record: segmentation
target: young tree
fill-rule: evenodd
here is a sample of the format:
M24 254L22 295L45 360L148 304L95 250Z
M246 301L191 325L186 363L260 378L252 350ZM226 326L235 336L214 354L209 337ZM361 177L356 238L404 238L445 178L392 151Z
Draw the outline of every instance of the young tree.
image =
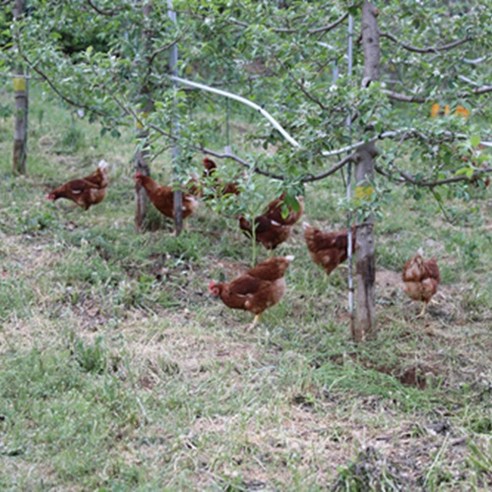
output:
M15 107L14 124L13 167L14 174L26 174L27 147L28 127L28 107L29 103L28 92L28 80L24 65L21 61L15 64L14 87ZM14 0L13 5L14 34L13 37L15 47L15 42L18 32L18 23L23 20L26 9L25 0Z

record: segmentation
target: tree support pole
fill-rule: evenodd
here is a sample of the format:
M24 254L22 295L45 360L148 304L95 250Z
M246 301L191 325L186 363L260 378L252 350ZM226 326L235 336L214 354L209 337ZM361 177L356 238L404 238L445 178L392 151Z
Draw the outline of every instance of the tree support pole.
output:
M146 176L150 176L150 169L148 164L149 158L149 151L148 147L149 133L141 123L153 109L153 105L148 84L145 84L141 89L140 94L143 101L143 105L139 112L139 117L141 121L137 121L137 139L138 145L135 157L135 171ZM136 206L135 213L135 226L137 230L141 232L144 228L144 223L149 200L145 190L140 184L136 184L135 189L135 202ZM143 17L147 27L143 29L142 38L142 43L145 48L147 63L151 63L150 55L152 43L152 31L150 27L152 8L152 1L144 1L142 8Z
M183 226L183 192L178 188L173 194L174 221L175 229L175 234L177 237L181 233ZM177 72L178 52L177 43L174 43L170 49L169 60L169 71L172 76L177 76ZM179 144L179 139L175 139L172 150L173 168L174 178L178 175L180 153ZM176 103L174 103L173 128L174 137L179 137L179 119L178 117ZM177 21L176 14L173 8L173 4L172 0L167 0L168 10L168 16L175 25ZM177 90L177 82L173 81L174 88Z

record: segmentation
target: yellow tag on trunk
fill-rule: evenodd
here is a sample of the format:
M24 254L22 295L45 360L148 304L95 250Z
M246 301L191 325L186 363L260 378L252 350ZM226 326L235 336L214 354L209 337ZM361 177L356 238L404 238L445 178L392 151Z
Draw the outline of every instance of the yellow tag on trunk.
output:
M357 186L355 189L355 198L359 200L369 200L374 192L374 188L373 187L369 185L364 185L366 186Z
M18 92L27 90L26 89L26 79L23 77L17 77L13 78L13 85L14 91Z
M136 120L136 128L138 129L142 129L144 128L143 121L149 116L149 112L142 112L140 113L139 114L139 120Z

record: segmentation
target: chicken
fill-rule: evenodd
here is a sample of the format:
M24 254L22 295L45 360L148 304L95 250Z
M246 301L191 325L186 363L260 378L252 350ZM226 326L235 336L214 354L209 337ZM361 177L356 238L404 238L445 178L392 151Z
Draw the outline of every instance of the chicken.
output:
M267 250L274 250L279 245L284 242L290 237L291 231L291 226L282 225L278 222L274 221L263 215L254 218L255 229L254 232L256 242L262 244ZM250 221L240 215L239 220L239 224L240 228L246 236L250 238L253 237L253 227Z
M230 308L245 310L249 311L255 315L254 319L249 329L253 328L258 321L262 313L268 308L278 303L284 294L286 289L286 285L284 275L290 262L294 259L294 256L286 256L284 257L273 257L259 264L255 267L249 270L229 283L217 283L211 281L208 288L210 293L215 297L220 297L224 304Z
M412 299L418 301L423 301L423 307L421 312L418 316L420 317L425 315L426 309L431 299L437 291L440 280L440 274L436 259L424 260L421 247L415 256L406 262L403 268L402 277L404 284L404 292Z
M313 261L324 269L328 275L339 265L347 259L348 255L348 230L344 230L328 232L324 232L312 226L306 222L303 223L304 237L310 254ZM356 227L352 226L352 249L355 250L356 231Z
M170 186L162 186L157 183L150 177L137 172L134 177L137 184L139 184L144 187L150 200L155 207L164 215L171 218L174 218L174 201L173 188ZM183 220L194 212L195 212L198 206L198 202L196 198L188 194L183 194L183 204L182 208L183 212Z
M304 204L302 196L297 198L299 208L296 212L291 206L287 208L288 214L284 217L282 207L286 194L282 194L281 196L268 204L264 213L254 218L255 230L254 231L256 242L261 243L266 249L273 250L279 245L287 240L290 236L292 227L301 217L304 209ZM253 237L253 227L250 221L240 215L239 220L239 227L247 237Z
M91 206L99 203L104 199L108 183L108 163L101 159L95 172L83 178L72 180L58 187L45 196L48 200L55 201L60 198L65 198L73 201L85 210L89 209Z
M264 213L269 219L274 221L282 225L294 225L301 217L304 211L304 200L302 196L298 196L296 199L298 204L298 210L295 210L291 207L287 207L287 214L288 215L284 216L284 202L286 195L284 192L278 199L274 200L268 204L266 211Z
M211 182L211 186L214 190L216 195L221 196L229 194L237 195L241 193L238 185L236 182L229 182L224 184L216 175L217 165L211 158L205 157L203 160L204 171L203 172L203 176Z

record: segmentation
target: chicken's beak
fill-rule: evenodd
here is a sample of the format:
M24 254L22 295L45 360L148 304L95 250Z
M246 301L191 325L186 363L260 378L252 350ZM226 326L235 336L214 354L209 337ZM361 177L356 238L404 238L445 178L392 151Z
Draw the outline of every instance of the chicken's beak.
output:
M295 256L293 255L289 255L285 256L285 258L288 262L292 262L295 258Z

